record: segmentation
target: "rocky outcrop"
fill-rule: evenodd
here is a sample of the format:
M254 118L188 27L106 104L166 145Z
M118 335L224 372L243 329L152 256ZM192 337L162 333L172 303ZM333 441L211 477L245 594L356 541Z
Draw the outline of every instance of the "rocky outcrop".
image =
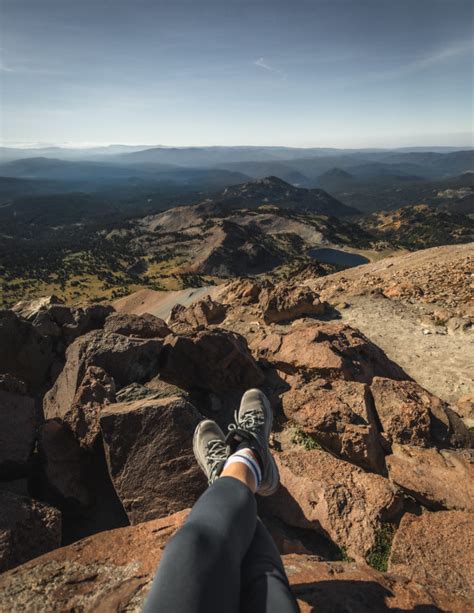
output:
M289 321L306 316L311 317L316 317L324 314L326 307L326 303L322 302L314 291L307 286L297 285L292 286L285 283L280 284L262 290L259 299L260 306L263 318L266 323Z
M375 474L367 473L358 467L337 459L325 452L317 450L294 450L275 455L280 472L281 484L279 491L267 501L272 513L289 525L317 530L327 535L340 547L356 560L363 561L376 542L377 534L383 523L394 519L401 509L401 500L396 496L387 479Z
M25 384L11 376L1 376L0 381L0 478L13 479L26 474L27 464L33 449L35 437L36 424L34 399L25 394Z
M245 389L257 386L263 382L263 374L249 351L245 338L238 334L219 329L199 331L178 336L169 337L163 347L163 355L161 363L160 372L163 379L186 390L197 389L218 393L223 393L237 389Z
M389 360L383 351L371 342L360 332L350 327L336 323L323 323L308 321L298 321L287 331L263 331L255 336L251 345L257 356L276 368L290 374L303 372L304 376L351 380L370 384L374 376L383 376L395 379L409 379L405 372L397 365Z
M427 449L405 445L393 445L393 454L386 458L390 480L418 500L422 504L431 509L453 509L474 512L474 467L470 453L466 451L457 451Z
M138 612L142 607L166 544L187 517L187 510L171 516L120 529L104 532L42 556L0 577L0 609L5 610L50 611L54 613L76 610L88 613L93 611L114 612L122 610ZM435 587L424 587L417 582L397 576L378 572L368 567L349 562L323 562L312 556L303 554L282 556L285 568L302 613L348 611L359 613L394 611L414 611L423 608L427 611L449 610L453 613L466 613L470 601ZM36 584L42 589L30 589Z
M445 511L436 513L424 513L420 516L405 513L393 541L389 561L389 570L395 574L402 575L421 584L445 588L449 586L450 593L464 597L472 602L474 598L474 514L460 511Z
M0 311L0 373L8 373L24 382L31 394L43 391L48 384L50 375L50 370L54 360L53 343L51 338L40 335L31 323L20 319L13 311Z
M68 426L81 446L85 448L92 448L100 434L99 416L102 408L115 401L115 383L113 378L109 376L105 370L96 366L89 366L76 392L71 406L62 417L62 421Z
M371 391L374 399L376 411L384 432L390 443L398 443L424 447L436 444L466 447L470 441L470 435L468 429L450 408L438 398L413 381L395 381L380 377L375 377L371 386Z
M244 306L257 303L262 289L262 285L251 279L237 279L239 280L232 281L224 286L219 295L219 300L224 303L234 307L237 303Z
M8 491L0 490L0 572L10 569L28 560L60 546L61 538L61 514L54 508L23 496L18 496Z
M110 405L101 412L100 422L109 470L116 491L132 524L164 516L192 505L205 487L206 482L195 460L192 448L192 439L195 428L201 418L195 407L179 396L161 399L143 400L127 403Z
M309 435L323 447L345 460L358 465L367 470L380 473L385 471L384 456L371 403L371 398L368 386L364 384L350 381L338 380L332 382L320 379L287 392L282 397L282 407L286 417L297 424L301 430Z
M138 315L123 313L113 313L107 317L104 326L104 331L107 332L142 338L163 338L172 332L163 320L148 313L145 313L139 316Z
M180 327L189 328L195 328L204 327L208 325L216 325L222 323L226 316L227 306L221 303L215 301L208 295L203 299L186 307L180 304L176 304L172 309L167 322L175 329Z
M58 417L62 419L73 404L76 394L89 366L96 366L101 368L113 378L117 387L122 387L133 382L141 382L152 378L158 371L158 364L162 343L162 339L143 339L127 337L121 334L109 333L98 330L89 333L76 340L68 349L66 355L66 363L53 388L46 394L43 405L45 417L50 418Z

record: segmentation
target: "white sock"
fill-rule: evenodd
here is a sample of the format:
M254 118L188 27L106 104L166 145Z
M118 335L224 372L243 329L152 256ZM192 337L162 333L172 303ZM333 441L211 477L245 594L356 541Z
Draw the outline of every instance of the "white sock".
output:
M245 464L251 471L254 477L256 485L256 490L258 490L260 486L262 479L262 474L260 466L253 453L250 449L243 448L237 451L228 458L224 466L224 469L231 464L239 462Z

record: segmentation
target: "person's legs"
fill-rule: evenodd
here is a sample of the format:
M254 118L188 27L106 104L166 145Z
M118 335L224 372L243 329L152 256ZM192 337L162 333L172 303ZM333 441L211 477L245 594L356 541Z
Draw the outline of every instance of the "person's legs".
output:
M253 493L245 484L233 477L222 476L202 495L195 505L187 521L166 547L149 596L143 611L149 613L230 613L239 611L241 583L240 578L242 560L253 538L257 520L256 501Z
M241 568L241 590L240 609L241 613L299 613L299 608L295 598L290 589L288 581L280 555L272 538L259 518L251 544L243 560Z

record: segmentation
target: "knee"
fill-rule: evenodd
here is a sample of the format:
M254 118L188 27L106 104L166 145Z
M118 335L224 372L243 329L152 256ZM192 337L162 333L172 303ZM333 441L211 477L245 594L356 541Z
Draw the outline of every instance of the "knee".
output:
M176 535L173 540L174 546L180 548L184 547L189 551L196 551L200 556L204 552L211 555L220 551L225 550L228 540L224 534L213 526L205 524L201 522L187 522Z

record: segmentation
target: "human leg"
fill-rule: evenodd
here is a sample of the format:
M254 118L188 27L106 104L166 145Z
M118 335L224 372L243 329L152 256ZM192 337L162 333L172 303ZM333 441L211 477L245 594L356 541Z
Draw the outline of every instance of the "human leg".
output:
M218 441L224 441L224 436L213 422L207 420L199 425L195 437L195 452L199 463L212 483L208 489L198 500L185 524L167 545L143 612L148 613L155 612L162 613L231 613L239 611L240 591L240 572L242 560L254 535L257 518L255 495L245 481L251 482L250 471L242 466L232 465L216 480L227 456L224 443L222 448Z
M241 590L240 609L241 613L298 613L299 608L295 598L290 589L288 581L280 555L270 534L259 518L255 532L249 548L243 560L241 568Z

